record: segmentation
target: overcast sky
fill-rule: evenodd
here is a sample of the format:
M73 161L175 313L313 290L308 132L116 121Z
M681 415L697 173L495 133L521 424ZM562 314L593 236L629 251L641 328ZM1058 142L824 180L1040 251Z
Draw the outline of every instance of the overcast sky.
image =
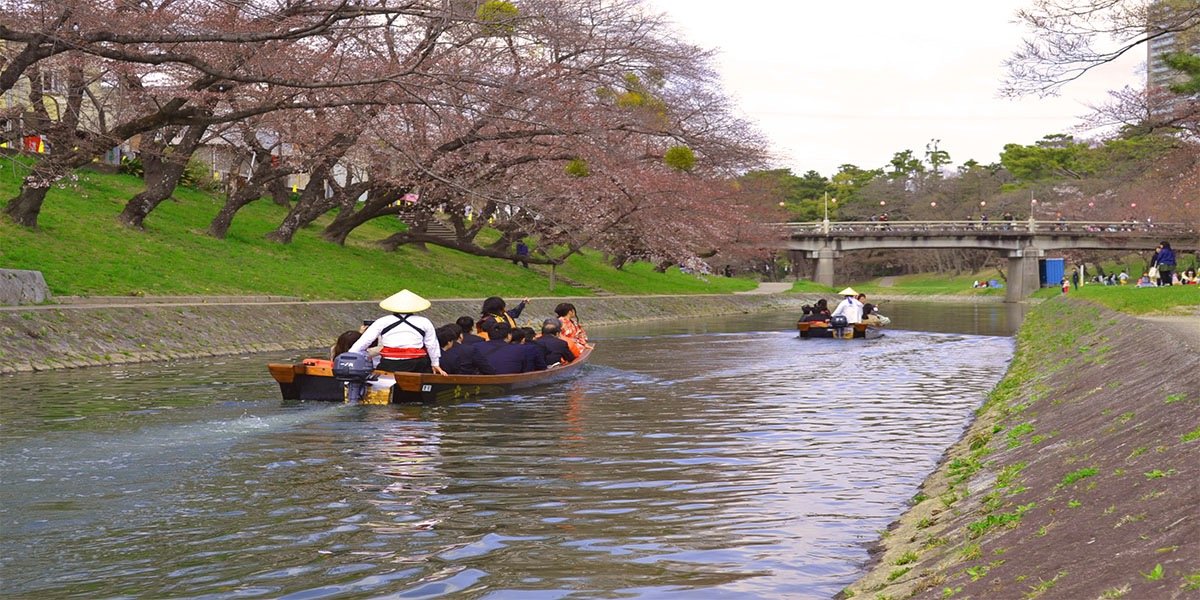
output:
M1058 98L999 99L998 91L1004 72L1001 62L1018 47L1024 32L1014 21L1015 11L1028 5L1027 0L932 0L839 2L807 0L650 0L652 6L668 14L684 38L697 45L718 50L717 63L725 87L742 111L770 139L779 164L800 174L812 168L829 177L844 162L867 168L883 167L898 150L911 149L921 158L930 139L941 139L940 148L949 152L955 166L971 158L983 163L997 162L1004 143L1030 144L1049 133L1070 132L1091 104L1103 103L1108 90L1144 84L1144 50L1068 86Z

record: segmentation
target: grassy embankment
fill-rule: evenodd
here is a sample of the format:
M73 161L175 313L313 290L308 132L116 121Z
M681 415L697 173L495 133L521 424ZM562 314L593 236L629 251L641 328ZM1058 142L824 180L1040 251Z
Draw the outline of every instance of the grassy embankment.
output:
M950 449L938 469L926 480L911 509L883 536L874 568L842 593L843 597L890 598L964 598L968 597L1159 598L1191 597L1200 590L1200 539L1195 533L1200 457L1200 358L1155 325L1084 302L1056 298L1033 309L1018 334L1016 354L1004 379L991 392L962 439Z
M1119 286L1106 286L1095 284L1089 284L1068 293L1069 297L1102 305L1115 310L1136 315L1155 314L1194 314L1196 307L1200 306L1200 286L1178 286L1137 288L1131 285ZM1038 298L1050 298L1062 295L1059 288L1043 288L1033 295Z
M433 246L426 252L407 247L391 253L380 250L374 242L404 228L397 219L378 218L355 231L343 248L320 239L320 228L332 218L327 216L297 234L290 245L267 242L263 236L282 220L286 210L265 200L251 204L239 213L225 241L205 235L208 223L222 205L219 195L183 188L149 216L145 231L132 231L115 222L126 200L142 189L138 177L81 171L76 180L51 190L41 213L39 231L31 231L0 219L0 268L41 270L54 295L283 295L314 299L370 299L387 296L404 286L431 298L548 295L548 268L525 269L502 260L483 258ZM648 263L634 263L618 271L607 264L597 252L574 256L557 269L560 276L615 294L668 294L723 293L753 289L757 282L748 279L715 277L703 279L671 269L665 274L655 273ZM23 172L21 164L10 159L0 163L0 203L16 194ZM592 289L570 287L560 280L551 295L593 295Z

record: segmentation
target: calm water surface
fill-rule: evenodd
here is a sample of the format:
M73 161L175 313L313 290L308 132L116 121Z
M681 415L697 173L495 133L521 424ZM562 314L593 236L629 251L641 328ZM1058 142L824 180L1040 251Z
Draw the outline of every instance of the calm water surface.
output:
M1013 345L1008 337L894 330L878 341L799 340L791 329L795 314L655 323L595 330L599 348L581 378L516 396L442 406L356 407L321 403L282 404L262 365L288 356L254 356L0 378L0 594L6 597L521 598L829 598L856 577L878 532L894 519L1006 367ZM938 324L959 319L962 331L1002 334L1007 326L980 327L975 316L950 318L943 308ZM884 310L903 326L909 310L898 304Z

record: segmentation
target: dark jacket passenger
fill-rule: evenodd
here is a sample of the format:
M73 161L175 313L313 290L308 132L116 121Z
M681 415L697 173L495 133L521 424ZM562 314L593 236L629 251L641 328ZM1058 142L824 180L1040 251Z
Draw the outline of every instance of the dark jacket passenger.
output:
M547 365L552 365L559 362L566 363L573 361L576 358L565 341L555 336L543 334L535 339L533 343L542 349L544 356L544 360Z
M492 339L472 346L478 349L488 364L495 370L496 374L507 374L527 372L534 370L531 357L520 346L509 343L511 336L511 329L507 323L500 322L494 325L490 331L489 335Z
M514 344L525 352L532 367L530 370L546 370L547 364L544 351L542 347L530 341L522 344Z
M471 344L459 343L442 352L441 367L449 374L496 374L495 370L482 355L477 347Z

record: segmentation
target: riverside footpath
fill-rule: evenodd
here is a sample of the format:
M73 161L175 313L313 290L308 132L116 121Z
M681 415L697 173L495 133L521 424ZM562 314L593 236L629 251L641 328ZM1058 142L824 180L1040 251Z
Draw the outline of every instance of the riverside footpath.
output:
M340 332L357 328L361 321L384 315L376 301L340 301L306 302L291 298L269 297L117 297L61 299L58 304L0 307L0 374L83 367L329 347ZM780 294L768 287L762 294L681 295L532 298L518 323L539 328L541 321L554 315L553 308L560 302L573 302L587 326L654 320L786 310L796 310L810 298L798 295ZM436 323L451 322L462 315L477 317L482 299L434 299L432 308L423 313ZM520 300L509 298L510 306Z

